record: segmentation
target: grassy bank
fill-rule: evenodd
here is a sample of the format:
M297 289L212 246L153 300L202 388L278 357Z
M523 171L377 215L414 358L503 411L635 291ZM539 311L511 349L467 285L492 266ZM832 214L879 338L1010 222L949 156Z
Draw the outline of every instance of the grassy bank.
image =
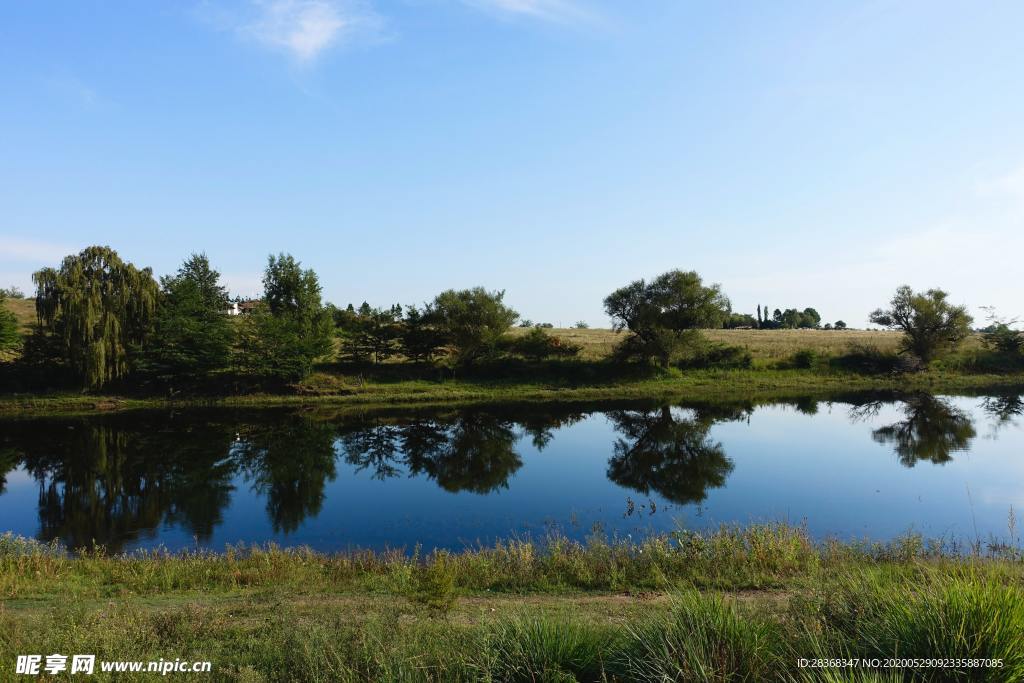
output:
M639 399L701 400L756 399L826 396L839 392L885 390L951 393L1024 386L1024 373L968 373L938 370L904 375L878 375L810 370L672 370L652 377L608 378L593 380L551 377L547 382L528 378L476 379L378 379L319 371L295 391L214 396L210 395L162 397L139 395L57 393L42 395L0 395L0 414L54 414L149 408L197 406L248 407L294 406L358 407L417 406L507 401L585 401Z
M48 546L9 538L0 541L0 663L7 674L17 653L95 653L102 660L212 660L215 680L265 681L426 680L558 681L641 680L819 680L820 673L798 667L799 657L1003 658L1002 668L917 669L926 680L1019 680L1024 673L1024 566L1017 551L1004 545L939 546L911 536L886 545L811 542L799 527L763 526L701 534L682 533L636 543L594 538L584 545L554 538L543 544L514 543L457 554L323 554L265 549L210 554L107 556L89 553L72 558Z

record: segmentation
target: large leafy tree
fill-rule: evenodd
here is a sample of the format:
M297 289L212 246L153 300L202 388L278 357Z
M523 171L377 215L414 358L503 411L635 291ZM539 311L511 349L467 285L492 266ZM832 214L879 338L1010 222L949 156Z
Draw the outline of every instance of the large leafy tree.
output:
M916 294L908 285L899 287L890 304L890 309L877 309L870 316L870 322L889 328L900 330L904 333L901 351L917 356L923 363L929 363L943 353L953 349L969 335L973 319L963 305L956 306L949 303L947 292L937 289L932 289Z
M717 284L705 286L697 273L674 270L659 276L651 282L638 280L610 294L604 301L605 310L612 319L615 330L627 329L634 334L618 348L621 355L658 359L665 368L684 347L698 344L701 339L699 329L720 327L730 311L730 303Z
M150 331L157 304L158 287L149 268L140 269L122 260L114 250L105 246L91 246L76 255L67 256L58 269L45 268L32 275L37 288L36 303L39 326L44 334L51 335L59 340L59 353L85 386L94 389L128 374L131 368L131 351L142 344Z
M519 314L503 303L504 291L489 292L480 286L472 289L445 291L436 297L431 307L436 328L452 348L458 361L465 364L474 362L492 353L497 349L499 341L518 319Z
M219 282L219 273L211 268L206 254L194 254L181 265L176 275L162 278L160 303L156 317L153 337L146 355L157 375L194 379L228 366L233 338L233 327L224 312L228 304L228 292Z
M298 381L309 374L316 359L327 355L333 348L333 323L330 310L321 303L321 287L316 273L310 269L302 269L301 264L289 255L269 256L263 281L265 290L264 304L245 319L239 329L237 363L242 370L257 375L288 381Z

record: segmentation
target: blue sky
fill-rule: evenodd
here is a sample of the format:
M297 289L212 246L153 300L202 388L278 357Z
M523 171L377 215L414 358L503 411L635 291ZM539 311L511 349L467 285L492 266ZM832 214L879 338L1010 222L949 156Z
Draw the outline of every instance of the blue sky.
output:
M236 294L256 294L267 253L287 250L320 274L328 301L381 304L421 302L448 287L504 288L509 302L533 321L607 323L600 300L616 286L672 268L694 269L723 286L737 310L814 306L828 319L863 326L870 310L886 302L897 284L947 288L956 302L997 306L1004 315L1024 315L1021 257L1024 251L1024 2L687 2L679 0L274 0L3 2L0 11L0 281L30 289L30 273L90 243L110 244L130 261L168 274L192 251L206 251Z

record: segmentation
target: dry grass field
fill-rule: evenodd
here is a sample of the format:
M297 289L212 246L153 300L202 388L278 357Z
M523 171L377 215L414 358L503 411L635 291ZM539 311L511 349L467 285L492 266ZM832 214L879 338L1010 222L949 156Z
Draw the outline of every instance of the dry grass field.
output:
M788 358L799 350L810 349L825 355L840 355L854 345L872 345L884 352L896 351L901 335L897 332L874 330L763 330L739 329L729 330L717 329L704 331L705 337L714 342L743 347L749 350L755 359L775 360ZM625 333L616 333L609 329L550 329L551 334L582 346L581 359L597 359L607 357ZM525 334L528 330L517 327L513 334Z
M17 319L26 332L35 321L36 316L34 299L28 298L26 299L7 299L5 303L7 307L14 312Z

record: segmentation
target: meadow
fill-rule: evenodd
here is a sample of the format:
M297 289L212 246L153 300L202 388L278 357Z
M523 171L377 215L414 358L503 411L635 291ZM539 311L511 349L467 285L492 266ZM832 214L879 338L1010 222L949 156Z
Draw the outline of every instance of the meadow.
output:
M550 537L541 543L511 542L459 553L322 555L301 549L231 549L226 553L142 554L108 557L98 550L70 558L58 548L8 536L0 538L0 667L9 668L19 652L95 653L102 660L212 660L215 681L744 681L855 680L1019 680L1024 674L1024 565L1017 550L998 541L949 547L910 535L888 544L811 542L800 527L774 525L655 537L639 542L595 536L585 544ZM842 667L826 671L800 667L800 659L929 659L939 656L963 660L942 666Z

